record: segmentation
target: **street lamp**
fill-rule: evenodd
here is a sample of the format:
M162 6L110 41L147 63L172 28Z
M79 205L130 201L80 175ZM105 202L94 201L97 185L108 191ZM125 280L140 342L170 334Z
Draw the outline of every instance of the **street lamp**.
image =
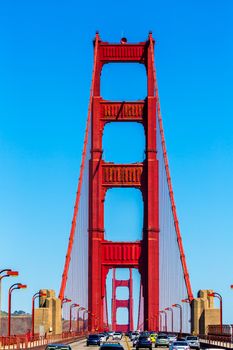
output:
M159 311L160 313L165 315L165 332L167 332L167 313L163 310Z
M1 334L1 302L2 298L1 287L2 279L6 277L10 277L10 276L14 277L18 276L18 271L14 271L10 269L2 269L4 270L0 270L0 336Z
M171 330L173 333L174 329L174 320L173 309L170 307L165 308L166 311L171 311Z
M74 303L70 305L70 313L69 328L69 332L73 331L72 330L72 310L74 307L78 307L80 305L76 303Z
M72 301L71 299L65 297L65 298L62 299L61 305L63 308L63 304L68 303Z
M35 299L40 297L44 297L42 296L46 297L47 295L47 294L40 291L36 293L35 293L32 298L32 338L34 338L34 330L35 314Z
M162 323L163 319L162 321L162 315L163 314L159 313L159 331L163 331L163 326L162 328L163 321Z
M8 337L12 336L11 335L11 297L13 290L19 289L23 289L27 288L27 285L25 285L20 283L16 283L14 284L9 288L8 295Z
M86 330L85 321L85 314L87 314L87 315L92 313L86 309L85 309L83 313L83 326L84 332ZM87 321L87 325L88 327L88 323ZM88 321L88 316L87 319Z
M219 293L216 292L210 293L207 295L210 297L217 297L219 299L220 303L220 330L222 335L222 327L223 329L222 324L222 318L223 320L222 313L222 308L223 310L222 305L222 297Z
M180 336L182 333L182 306L181 305L177 303L178 304L173 304L172 307L174 307L179 308L180 312Z
M85 308L81 307L79 307L77 313L77 331L80 332L80 322L79 318L80 318L79 312L83 310L85 310Z

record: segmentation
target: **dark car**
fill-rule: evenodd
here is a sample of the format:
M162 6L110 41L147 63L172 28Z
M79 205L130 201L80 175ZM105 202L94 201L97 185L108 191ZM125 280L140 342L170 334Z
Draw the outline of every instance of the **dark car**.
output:
M100 346L101 341L99 335L97 334L90 334L87 339L86 344L87 346L92 345L96 345Z
M152 349L152 344L150 340L151 339L146 336L139 336L138 340L136 344L136 349L143 348L147 348Z
M48 344L45 349L46 350L59 350L57 349L64 350L72 350L70 346L66 344Z
M106 343L102 345L101 344L100 350L124 350L123 346L121 344L117 343Z
M150 336L150 332L146 331L142 331L141 333L140 331L140 336L146 337L149 338Z

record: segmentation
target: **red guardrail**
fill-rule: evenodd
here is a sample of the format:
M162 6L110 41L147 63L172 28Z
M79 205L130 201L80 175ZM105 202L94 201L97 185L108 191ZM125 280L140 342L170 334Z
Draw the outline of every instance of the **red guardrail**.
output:
M77 332L64 332L61 334L55 335L51 335L39 336L39 334L36 334L33 338L28 334L19 335L15 335L10 337L0 337L0 345L1 349L27 349L41 347L46 345L50 343L54 343L66 340L72 342L70 341L81 339L83 338L85 334L81 334Z

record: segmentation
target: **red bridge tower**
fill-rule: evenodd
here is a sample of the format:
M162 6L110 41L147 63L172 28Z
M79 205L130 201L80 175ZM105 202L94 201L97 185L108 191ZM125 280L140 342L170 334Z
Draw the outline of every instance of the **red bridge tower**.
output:
M92 124L91 155L89 175L89 290L89 303L88 308L92 314L100 320L100 328L104 328L104 308L106 296L105 282L108 271L113 268L137 268L141 274L144 302L144 323L145 329L152 329L152 324L157 328L153 321L154 317L158 320L159 308L159 225L158 218L159 214L158 207L158 161L156 157L156 109L155 84L153 70L153 42L151 34L148 41L135 44L128 44L123 41L119 44L113 44L106 42L102 42L97 34L95 42L96 53L94 85L92 104ZM104 236L104 201L107 190L114 187L132 187L140 189L143 195L144 209L143 237L141 241L133 242L117 242L107 241ZM123 165L104 162L102 158L102 137L105 124L109 122L127 122L131 121L140 122L144 126L146 141L145 160L141 163ZM109 63L116 63L120 62L128 63L133 62L145 65L147 74L147 97L142 101L131 102L123 101L115 102L103 100L100 95L100 78L103 65ZM89 328L93 330L94 322L93 316L89 321Z
M133 286L132 269L128 270L130 271L130 276L128 280L117 280L116 277L116 270L114 267L113 271L112 286L112 329L116 331L119 331L126 332L130 330L134 329L133 314ZM121 324L117 324L117 309L119 308L127 308L128 310L128 324L123 325ZM118 287L127 287L129 290L129 298L125 300L120 300L116 298L116 291Z

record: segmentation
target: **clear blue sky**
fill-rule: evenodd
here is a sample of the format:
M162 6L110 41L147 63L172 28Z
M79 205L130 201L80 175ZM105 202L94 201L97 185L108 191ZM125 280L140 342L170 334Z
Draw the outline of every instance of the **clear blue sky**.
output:
M233 118L232 95L233 67L233 4L231 0L147 1L92 1L86 2L41 0L1 1L0 8L0 242L0 266L19 269L21 275L18 281L29 284L27 291L16 291L12 308L30 311L30 296L40 288L59 288L70 227L77 184L87 111L93 56L92 40L97 28L103 40L119 42L123 33L131 42L144 41L151 29L156 40L156 62L165 133L179 219L193 290L213 288L224 296L224 322L233 322L233 293L228 286L233 283L232 265L233 229ZM133 67L129 69L126 81L119 79L119 71L109 66L103 73L103 97L143 98L145 94L145 79L143 70L137 67L135 81ZM113 148L112 140L121 134L122 143L135 150L140 157L143 153L143 139L140 129L125 132L117 130L105 135L105 156L116 160L118 150ZM6 289L11 281L4 280L3 305L6 309ZM132 199L132 211L140 212L140 201L135 205ZM123 161L134 156L129 152L125 152ZM127 138L128 132L134 132L135 137ZM111 223L110 209L109 214L106 224ZM139 217L134 225L140 227ZM115 194L116 206L118 198Z

